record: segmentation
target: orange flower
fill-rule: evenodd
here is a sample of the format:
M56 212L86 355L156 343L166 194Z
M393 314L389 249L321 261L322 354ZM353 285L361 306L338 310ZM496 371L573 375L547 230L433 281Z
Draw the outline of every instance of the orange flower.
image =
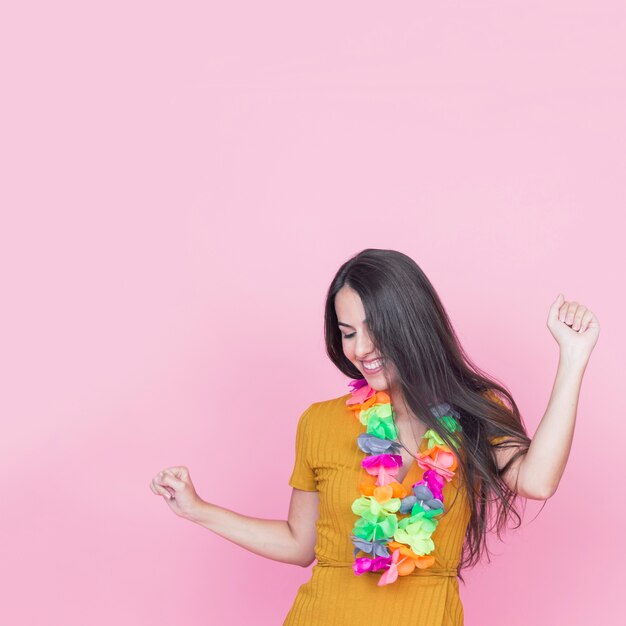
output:
M381 488L376 485L376 478L368 475L367 479L361 482L358 487L361 494L370 496L375 494L376 489ZM395 481L385 486L385 487L389 487L393 490L391 497L401 499L413 492L400 483Z
M394 541L389 541L387 547L391 550L399 549L401 557L397 563L398 573L401 576L411 574L416 567L419 569L425 569L433 565L435 561L435 557L431 555L419 555L414 552L404 544Z
M458 462L456 457L449 447L445 446L435 445L430 449L418 455L417 464L424 469L430 469L434 470L449 481L454 477L454 472L457 468Z

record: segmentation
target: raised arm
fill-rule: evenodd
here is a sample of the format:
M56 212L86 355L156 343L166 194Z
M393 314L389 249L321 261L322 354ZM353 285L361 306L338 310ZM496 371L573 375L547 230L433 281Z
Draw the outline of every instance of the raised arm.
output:
M517 478L517 492L524 497L536 499L547 499L555 493L565 469L572 443L580 390L585 369L599 335L599 324L595 315L586 307L576 302L566 302L560 293L557 299L550 308L547 325L559 345L560 353L556 377L547 407L526 454L520 457L503 478L511 489L515 489L515 483ZM499 467L503 467L507 461L515 452L515 448L495 450Z

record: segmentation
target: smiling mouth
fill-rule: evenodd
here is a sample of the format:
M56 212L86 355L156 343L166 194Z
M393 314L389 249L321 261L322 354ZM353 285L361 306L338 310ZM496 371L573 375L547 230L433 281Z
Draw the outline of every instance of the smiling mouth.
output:
M367 363L362 361L362 365L365 371L369 373L374 373L379 371L383 369L384 363L383 359L378 359Z

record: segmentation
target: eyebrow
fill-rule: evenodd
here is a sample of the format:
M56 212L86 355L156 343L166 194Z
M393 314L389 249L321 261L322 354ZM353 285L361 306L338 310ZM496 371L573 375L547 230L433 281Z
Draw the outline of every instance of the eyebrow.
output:
M344 326L355 329L354 328L354 327L346 323L345 323L338 321L338 325L340 326ZM363 323L367 323L367 319L366 317L363 321Z

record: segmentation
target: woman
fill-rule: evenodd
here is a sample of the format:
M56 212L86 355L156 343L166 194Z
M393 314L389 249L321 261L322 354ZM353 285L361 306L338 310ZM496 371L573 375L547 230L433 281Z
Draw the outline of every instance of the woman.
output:
M407 623L434 626L463 624L463 609L457 588L462 568L475 565L486 552L487 518L495 505L498 537L510 517L522 522L514 504L517 497L545 500L555 493L566 464L572 440L579 392L586 365L600 333L596 316L582 304L565 301L561 293L550 308L547 325L560 347L559 365L550 401L532 441L528 436L516 404L507 389L481 372L463 352L444 308L431 283L413 260L396 250L365 249L344 263L329 286L325 311L326 352L339 370L351 378L347 395L313 404L301 415L297 428L295 465L289 483L293 488L287 521L250 518L199 499L185 467L171 467L158 473L150 483L153 493L164 496L172 511L255 553L276 560L308 567L317 558L310 580L301 586L284 625L332 625Z

